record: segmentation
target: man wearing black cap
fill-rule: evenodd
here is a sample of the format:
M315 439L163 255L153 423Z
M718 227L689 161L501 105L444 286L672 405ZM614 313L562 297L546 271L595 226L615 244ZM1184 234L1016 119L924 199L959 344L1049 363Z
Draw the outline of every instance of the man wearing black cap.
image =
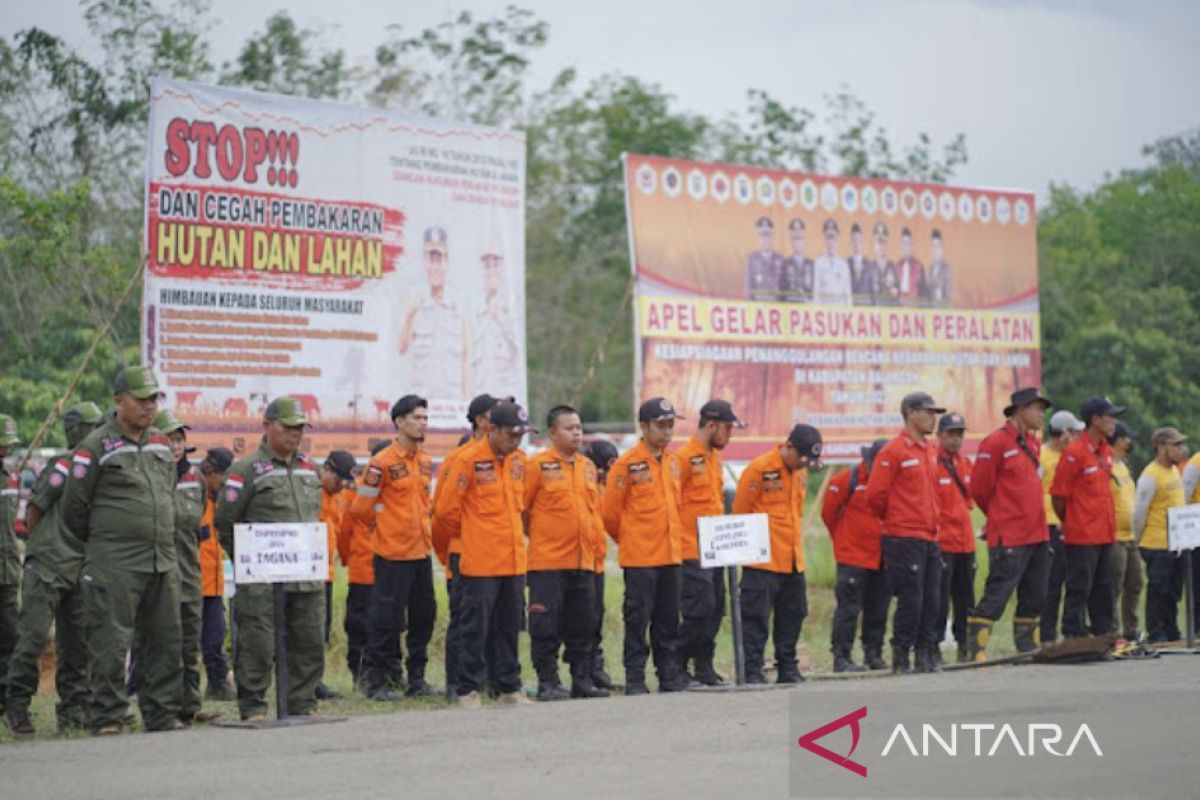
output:
M724 685L724 680L714 669L715 641L724 612L725 592L723 569L701 569L698 542L698 521L701 517L722 515L724 511L722 463L720 453L729 442L733 427L742 428L746 425L735 415L729 402L715 398L701 406L696 433L672 456L678 462L681 498L679 512L683 531L681 611L682 619L679 630L679 654L681 665L686 672L689 659L695 664L694 679L708 686Z
M595 609L595 625L593 633L592 663L593 667L592 680L596 687L610 691L614 688L614 683L605 668L603 645L603 627L605 612L605 575L608 537L602 523L596 532L596 561L594 583ZM600 438L588 444L585 452L597 467L597 479L602 493L606 487L609 470L619 456L619 451L612 442Z
M205 486L206 504L199 534L199 552L203 601L202 614L201 648L207 676L206 699L229 701L236 699L236 690L228 680L228 664L224 650L226 636L224 590L224 553L213 522L217 497L234 459L231 451L223 447L215 447L208 450L199 468Z
M935 446L927 439L935 430L938 415L945 412L926 392L915 392L904 397L900 406L905 428L882 449L876 458L867 489L868 504L882 523L882 547L884 564L897 605L893 618L893 673L911 672L910 653L916 646L916 670L921 673L939 670L936 652L940 635L937 626L940 587L941 555L937 540L939 509L937 493L937 460Z
M645 641L648 627L660 692L679 691L687 688L677 654L683 532L679 514L679 465L666 450L672 438L676 414L671 402L656 396L640 405L638 416L643 438L612 465L605 491L603 514L606 529L619 546L619 562L625 577L625 597L623 607L625 630L623 661L626 675L626 695L646 694L645 669L649 649Z
M837 568L835 595L837 603L832 630L831 642L834 659L833 672L856 672L885 669L886 665L881 656L890 600L886 572L882 569L881 526L866 502L866 490L874 460L888 440L880 439L861 449L862 460L856 465L839 473L830 480L822 504L822 517L832 541ZM865 666L854 663L851 655L860 614L862 618L861 637Z
M747 267L747 289L748 297L753 300L777 300L783 267L783 260L779 253L774 250L774 226L770 217L760 217L756 222L758 248L748 256Z
M821 468L822 439L819 431L810 425L799 424L793 428L785 442L751 461L740 476L733 506L734 514L767 513L771 545L771 561L746 566L743 571L740 590L743 619L746 679L748 683L764 683L763 667L770 622L774 616L774 639L778 684L788 684L804 682L796 661L796 647L808 609L802 531L803 506L806 494L808 470Z
M1043 502L1037 434L1042 428L1045 412L1051 403L1035 388L1027 387L1014 392L1004 412L1007 422L981 442L972 472L972 497L988 519L985 527L989 556L989 570L983 595L969 614L967 622L968 661L986 660L986 646L993 624L1003 613L1014 589L1018 596L1014 620L1014 638L1017 649L1024 652L1038 647L1038 618L1044 603L1050 560L1049 539Z
M958 663L966 662L968 653L967 622L968 611L974 606L975 556L975 538L971 518L973 503L970 492L972 463L960 453L966 429L966 420L959 413L947 413L938 422L938 492L940 508L939 527L939 546L942 552L942 575L938 619L939 644L944 635L952 604L953 608L952 630L956 641Z
M812 297L814 265L813 260L804 256L805 222L799 218L793 218L788 224L792 249L792 255L783 260L781 283L781 288L784 298L790 302L806 302Z
M1125 407L1114 405L1107 397L1095 396L1084 402L1080 416L1086 427L1084 432L1065 449L1051 489L1052 503L1062 522L1067 563L1066 590L1062 626L1063 637L1110 634L1114 629L1113 613L1114 579L1112 546L1116 539L1116 517L1111 488L1113 463L1112 448L1108 441L1115 431L1116 417L1125 411Z

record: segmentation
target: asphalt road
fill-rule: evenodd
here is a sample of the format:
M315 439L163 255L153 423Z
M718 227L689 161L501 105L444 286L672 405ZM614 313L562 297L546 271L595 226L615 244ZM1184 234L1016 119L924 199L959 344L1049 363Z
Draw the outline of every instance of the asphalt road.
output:
M202 798L225 797L330 798L599 798L632 797L749 799L797 796L853 796L1196 797L1200 779L1196 733L1200 710L1200 657L1176 656L1149 661L1080 665L998 667L939 675L810 682L794 689L729 693L690 693L473 710L453 709L361 716L340 723L260 731L207 728L175 733L18 743L0 746L0 798ZM1006 746L991 761L960 756L949 761L901 755L880 759L880 744L897 720L929 717L943 732L955 720L1015 722L1030 714L1063 719L1068 739L1081 719L1091 726L1105 753L1101 759L1087 749L1076 757L1014 756ZM865 779L797 747L796 734L843 715L858 704L870 709L855 757L872 770ZM843 755L849 747L848 728L822 742Z

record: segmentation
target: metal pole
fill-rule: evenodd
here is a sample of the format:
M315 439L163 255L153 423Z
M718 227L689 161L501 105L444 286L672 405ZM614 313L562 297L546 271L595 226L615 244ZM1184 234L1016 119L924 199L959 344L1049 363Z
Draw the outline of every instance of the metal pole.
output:
M286 594L282 583L272 583L275 650L275 676L277 711L277 719L286 720L289 715L288 703L289 679L287 664L286 605Z
M736 565L725 568L729 585L730 606L735 670L735 682L737 686L745 685L746 678L742 616L740 597L740 588L738 584L738 567Z
M1194 551L1189 550L1183 552L1184 564L1185 596L1186 607L1185 611L1186 627L1186 647L1190 650L1195 648L1196 642L1195 595L1193 569L1193 559Z

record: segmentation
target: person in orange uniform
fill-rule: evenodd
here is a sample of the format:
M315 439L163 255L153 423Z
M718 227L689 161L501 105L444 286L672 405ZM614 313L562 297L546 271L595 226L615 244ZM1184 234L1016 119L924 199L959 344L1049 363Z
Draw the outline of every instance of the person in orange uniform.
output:
M348 508L338 532L337 547L339 558L348 570L348 582L343 625L347 641L347 665L352 675L353 685L356 690L366 692L364 663L368 632L367 620L374 583L374 526L356 518ZM376 443L371 452L372 458L391 445L390 440ZM357 497L357 486L347 490Z
M560 405L550 409L547 420L550 447L529 460L525 483L526 528L528 536L529 627L532 659L539 678L538 701L609 696L607 691L598 689L592 682L592 637L594 628L596 536L601 500L595 464L579 452L582 441L582 425L578 414L572 407ZM561 686L558 669L558 652L565 643L564 657L570 668L573 685L569 693Z
M613 463L605 489L603 513L605 528L618 545L619 563L624 572L625 586L623 613L625 629L623 659L626 676L626 695L646 694L645 671L648 654L652 648L660 692L682 691L688 687L678 662L677 645L681 583L682 533L679 512L679 466L666 449L672 439L676 414L673 405L662 397L654 397L640 405L638 416L642 439ZM650 648L645 637L649 628Z
M937 490L937 457L935 445L929 439L936 426L937 415L946 412L925 392L915 392L904 397L900 406L905 428L880 451L870 477L867 494L868 505L881 521L883 557L892 592L898 600L893 619L893 673L901 674L911 672L910 653L916 646L916 670L921 673L939 671L936 658L940 633L937 629L940 587L941 557L937 536L940 513Z
M834 657L833 672L856 672L886 669L882 651L890 600L886 572L882 569L881 526L866 502L866 490L874 460L888 440L878 439L871 446L861 448L861 462L850 469L842 471L830 480L822 504L822 517L832 541L837 568L835 595L837 603L832 629L831 641ZM852 659L852 650L860 615L864 665L856 664Z
M680 478L680 518L682 525L682 586L680 604L682 619L679 629L679 656L682 668L687 672L689 659L694 663L693 679L706 686L725 686L725 680L714 668L715 641L724 614L725 596L724 569L702 569L698 543L698 518L724 514L723 475L720 451L728 444L733 427L743 428L746 424L735 415L729 402L715 398L701 406L697 431L673 456L678 461Z
M774 617L774 640L777 669L777 683L786 684L804 682L796 661L796 646L808 611L802 531L803 504L806 496L808 471L821 469L822 437L817 428L800 423L793 428L785 442L751 461L743 471L738 483L733 508L733 514L764 513L768 515L771 549L771 561L746 566L743 571L740 592L743 618L746 680L751 684L764 684L763 666L770 621Z
M1066 591L1062 621L1063 638L1110 634L1115 629L1113 608L1114 586L1113 544L1116 540L1116 513L1111 491L1113 456L1109 438L1114 434L1118 416L1125 411L1125 407L1114 405L1107 397L1095 396L1084 402L1080 416L1086 428L1064 451L1050 492L1055 511L1061 519L1067 560Z
M957 663L966 663L968 654L967 615L974 606L975 554L975 539L971 516L974 504L971 495L971 462L960 453L966 429L965 418L954 412L943 415L938 424L938 494L940 513L938 534L942 568L939 610L936 621L940 644L953 606L952 630L957 644ZM940 648L933 653L940 664Z
M462 584L455 581L461 556L461 538L454 536L439 549L435 538L435 552L444 569L446 576L449 618L445 636L444 657L446 680L446 699L453 702L457 699L457 689L459 648L459 632L461 625ZM497 398L485 393L473 398L468 406L467 419L471 426L471 431L443 460L439 469L431 507L436 509L439 496L446 484L445 478L449 473L456 458L469 445L487 437L491 430L490 411L501 402L514 402L513 397ZM489 676L494 676L493 657L490 651L487 655Z
M603 626L605 614L605 575L608 538L601 515L596 531L596 557L594 577L595 621L592 637L592 681L597 688L612 691L615 685L605 668L603 644ZM586 453L596 466L598 483L603 494L607 483L607 476L613 464L619 456L619 451L612 442L605 440L595 440L587 446Z
M206 699L225 701L236 699L236 689L228 680L228 664L224 648L226 632L225 624L223 551L213 523L213 517L217 495L225 481L226 474L234 459L231 451L223 447L216 447L208 450L199 467L205 485L206 505L199 532L199 558L201 575L202 607L201 649L207 677Z
M428 425L428 404L424 398L410 394L397 399L390 412L397 433L392 443L369 461L361 477L351 511L356 520L374 529L374 583L368 613L368 638L365 659L365 687L368 698L389 702L400 698L399 689L411 697L429 697L436 693L425 680L428 644L433 634L436 612L430 552L430 486L432 478L432 461L422 448ZM401 665L400 635L406 631L407 664ZM408 673L407 685L404 681L404 665Z
M337 546L337 534L348 512L350 499L346 493L347 484L353 485L353 472L356 462L352 454L343 450L335 450L330 452L322 466L321 475L321 507L319 520L326 524L328 540L328 573L325 588L326 603L325 608L324 641L328 644L332 626L333 588L335 577L335 557ZM338 699L341 695L322 681L316 688L317 700Z
M480 689L488 668L486 652L490 647L494 661L494 676L489 678L502 704L521 704L530 702L522 690L517 644L523 618L527 553L522 518L525 494L526 458L519 445L526 433L533 431L524 408L514 403L500 403L489 411L492 428L487 437L467 445L454 461L437 500L434 516L434 543L439 552L445 552L451 538L460 536L463 544L456 580L463 582L457 693L459 706L475 709L481 705Z

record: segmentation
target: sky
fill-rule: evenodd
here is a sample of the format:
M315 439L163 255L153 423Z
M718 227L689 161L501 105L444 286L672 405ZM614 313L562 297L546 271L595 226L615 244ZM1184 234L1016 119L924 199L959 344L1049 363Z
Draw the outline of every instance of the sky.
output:
M960 132L966 135L970 161L957 172L954 184L1034 190L1043 201L1052 182L1087 190L1118 169L1143 165L1142 146L1200 124L1200 47L1200 3L1178 0L1143 2L1064 0L690 0L676 3L659 0L516 0L550 24L550 42L535 56L533 84L542 87L563 68L574 67L584 79L619 71L659 85L677 99L679 108L720 117L745 111L747 89L760 88L790 105L819 109L823 97L846 87L874 111L895 145L909 144L923 130L941 144ZM232 59L238 46L274 12L285 7L301 25L324 28L327 41L365 59L392 23L412 33L468 10L483 17L501 13L511 0L431 0L421 3L372 0L334 4L319 0L211 0L216 62ZM82 46L88 39L80 6L72 0L0 1L0 31L4 36L37 25Z

